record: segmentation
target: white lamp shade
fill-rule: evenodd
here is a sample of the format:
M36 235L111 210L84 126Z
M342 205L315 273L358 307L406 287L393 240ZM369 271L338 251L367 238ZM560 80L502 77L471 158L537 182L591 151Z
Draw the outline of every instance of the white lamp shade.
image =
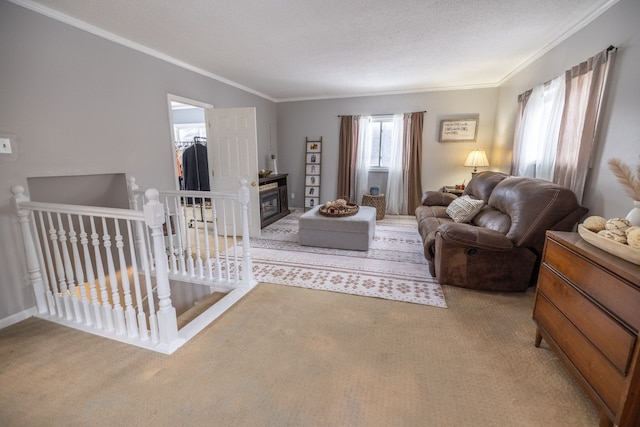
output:
M489 166L489 162L484 150L472 150L469 154L463 166L470 167L474 167L474 172L476 172L478 167L484 167Z

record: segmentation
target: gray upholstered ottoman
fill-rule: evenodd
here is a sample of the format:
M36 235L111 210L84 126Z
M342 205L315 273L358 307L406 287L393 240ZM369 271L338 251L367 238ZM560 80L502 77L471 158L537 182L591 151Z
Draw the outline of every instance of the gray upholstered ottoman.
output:
M338 218L332 217L325 217L318 212L321 206L318 206L300 216L299 223L299 244L305 246L311 246L340 249L367 251L375 233L376 207L360 206L358 213L352 216Z

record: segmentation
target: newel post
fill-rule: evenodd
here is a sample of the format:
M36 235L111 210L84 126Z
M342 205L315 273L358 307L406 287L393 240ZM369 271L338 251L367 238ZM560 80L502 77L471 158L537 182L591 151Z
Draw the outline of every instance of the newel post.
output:
M44 283L40 267L39 260L31 230L29 218L30 210L20 208L20 202L29 202L29 198L24 194L24 187L16 185L10 189L14 195L12 199L13 211L18 217L19 222L24 245L24 249L29 279L34 291L38 313L48 313Z
M249 213L250 191L247 185L247 179L241 179L240 182L241 186L238 193L242 211L242 244L243 250L242 269L243 273L242 275L243 281L249 285L253 285L254 280L253 276L250 249L249 222Z
M159 301L159 306L157 314L160 342L164 344L170 344L178 338L177 319L175 307L172 307L170 287L168 276L168 263L162 227L165 221L164 206L159 201L159 192L155 189L149 189L144 193L148 201L144 206L144 215L146 224L151 230L151 238L153 242L153 250L155 254L157 290Z

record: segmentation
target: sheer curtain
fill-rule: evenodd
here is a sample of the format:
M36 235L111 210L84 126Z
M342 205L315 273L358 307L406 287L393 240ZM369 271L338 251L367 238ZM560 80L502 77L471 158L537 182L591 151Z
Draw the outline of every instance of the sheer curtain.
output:
M602 102L604 96L609 68L616 51L610 48L603 51L584 62L573 67L565 72L566 84L566 98L556 162L554 182L569 188L577 195L578 200L582 200L587 172L590 166L591 157L597 132L597 128Z
M368 193L369 189L369 164L371 156L371 148L372 148L370 127L369 126L370 116L361 116L358 121L358 127L357 144L355 168L355 181L353 198L350 200L355 203L359 203L364 193ZM338 194L339 197L343 195Z
M388 170L386 197L386 211L391 214L406 214L407 210L406 201L407 188L405 184L403 169L403 138L403 115L395 114L393 118L391 146L391 163Z
M523 130L523 121L524 113L533 89L530 89L518 96L518 106L516 114L513 151L510 174L513 175L517 175L516 171L523 167L520 160L521 156L520 154L523 149L522 144L522 139L521 134Z
M517 126L516 142L513 146L518 148L516 167L514 171L517 176L538 178L553 181L554 168L565 95L565 76L560 76L547 83L534 87L529 96L520 121Z

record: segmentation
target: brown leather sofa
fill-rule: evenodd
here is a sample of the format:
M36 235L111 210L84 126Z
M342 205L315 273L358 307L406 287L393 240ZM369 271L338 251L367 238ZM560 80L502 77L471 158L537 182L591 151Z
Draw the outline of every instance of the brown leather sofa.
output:
M416 209L415 213L430 271L441 284L489 291L524 291L535 282L544 244L546 230L572 231L579 220L586 214L587 210L578 203L575 194L570 190L544 180L511 176L497 172L481 172L476 174L465 189L462 196L468 195L471 199L481 199L486 203L469 223L455 222L447 213L447 207L458 196L436 191L428 191L424 193L421 206Z

